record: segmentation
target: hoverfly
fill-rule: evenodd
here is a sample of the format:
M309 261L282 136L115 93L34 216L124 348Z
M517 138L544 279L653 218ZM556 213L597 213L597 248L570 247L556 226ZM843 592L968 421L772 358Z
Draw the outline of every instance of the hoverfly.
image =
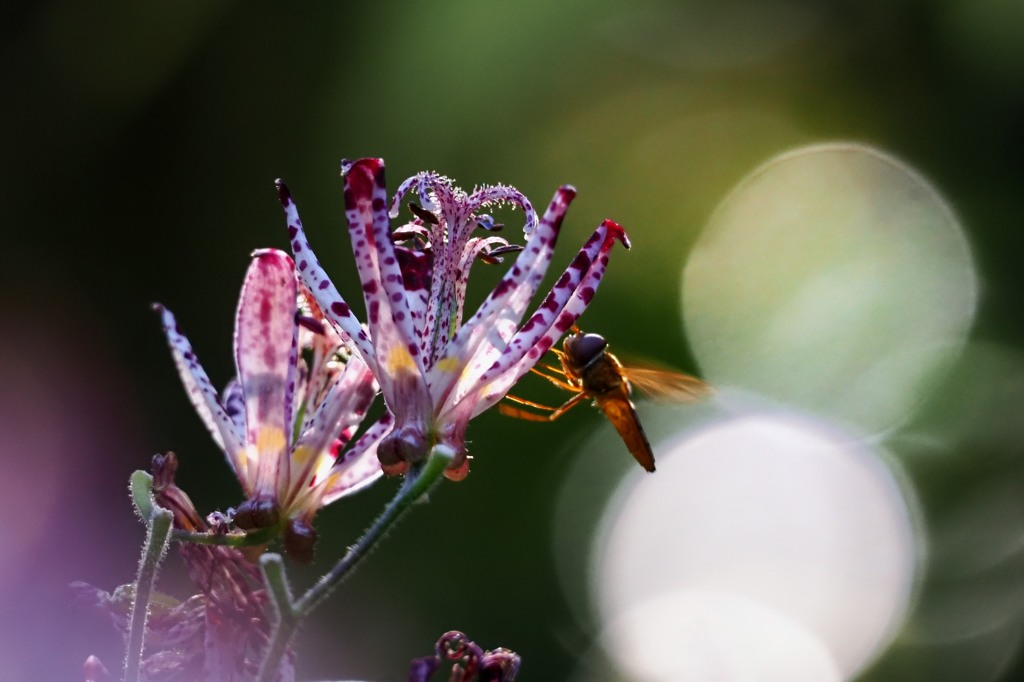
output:
M534 367L532 371L560 388L573 392L573 396L559 407L554 408L510 395L505 396L510 401L550 413L540 414L503 403L499 404L499 411L508 416L535 421L554 421L573 407L588 399L608 418L638 463L649 472L655 472L654 454L630 398L633 386L651 396L676 401L687 402L696 400L711 391L710 387L698 378L678 372L647 368L624 366L617 357L607 350L608 343L603 336L593 333L585 333L575 326L564 341L562 350L552 349L560 361L561 367L546 365L541 369Z

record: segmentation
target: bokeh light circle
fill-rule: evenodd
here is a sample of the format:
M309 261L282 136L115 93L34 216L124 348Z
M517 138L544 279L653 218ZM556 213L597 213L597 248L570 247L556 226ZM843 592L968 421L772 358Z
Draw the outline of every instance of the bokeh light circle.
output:
M915 567L920 550L909 505L890 467L861 441L820 424L790 416L752 414L727 419L660 445L658 473L628 477L606 512L594 551L594 585L601 622L607 627L643 605L686 591L733 596L779 615L755 618L766 627L761 636L772 638L775 620L787 619L824 645L844 680L862 669L890 639L906 614L915 583ZM623 642L660 637L658 621L630 618L631 640L611 639L609 654L614 659L632 658L636 650ZM694 642L685 637L666 650L664 668L671 671L683 648ZM736 617L736 627L750 628L751 621ZM739 640L754 636L746 629L734 635ZM724 627L732 620L724 617L715 627Z
M619 654L614 657L618 667L630 680L658 681L775 682L840 682L843 678L830 652L815 635L781 611L736 594L694 590L662 595L639 604L621 615L607 627L602 636L605 649Z
M802 148L773 159L750 174L720 204L695 245L683 275L683 297L686 328L696 359L712 384L738 386L876 432L905 421L928 388L956 358L965 341L976 307L977 282L968 244L957 220L939 193L913 169L880 151L857 144L825 144Z

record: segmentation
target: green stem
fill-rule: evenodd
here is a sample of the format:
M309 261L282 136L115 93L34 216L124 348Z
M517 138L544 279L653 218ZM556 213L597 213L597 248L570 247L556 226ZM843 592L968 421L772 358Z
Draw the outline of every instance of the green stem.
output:
M173 517L172 512L154 505L150 499L149 506L148 529L134 591L134 598L129 623L128 642L124 670L124 682L135 682L139 680L149 604L159 564L167 548ZM135 480L133 475L133 493Z
M260 566L268 591L268 595L276 613L277 619L274 632L260 670L259 680L276 681L279 671L280 663L284 656L291 636L301 620L301 616L297 610L286 577L282 558L279 554L269 553L260 557Z
M218 545L234 547L246 547L267 544L280 535L281 526L273 526L240 534L217 535L210 533L198 533L175 528L171 529L171 540L207 545ZM153 516L154 510L159 508L154 502L152 496L153 477L145 471L137 470L130 477L130 491L136 511L143 521L148 522Z
M133 503L138 514L144 522L148 524L152 517L156 506L152 497L152 488L153 480L150 474L141 470L137 470L130 476L130 490Z
M261 563L268 582L268 592L275 605L279 617L258 678L258 682L274 682L277 678L280 663L288 644L302 619L318 606L348 577L392 526L410 509L413 504L423 497L440 478L451 461L453 455L445 449L434 447L425 463L412 465L396 495L358 541L339 562L297 601L291 601L291 596L283 579L283 569L278 556L276 560L269 557ZM279 576L268 575L268 569L281 572ZM271 578L278 582L272 584Z

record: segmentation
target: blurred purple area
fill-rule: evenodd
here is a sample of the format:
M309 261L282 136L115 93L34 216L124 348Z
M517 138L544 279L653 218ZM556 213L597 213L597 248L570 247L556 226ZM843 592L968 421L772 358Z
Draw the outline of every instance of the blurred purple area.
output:
M74 580L130 582L144 530L131 514L123 473L146 447L136 384L128 380L106 333L89 309L72 305L74 295L54 296L44 309L21 305L7 310L0 336L0 375L4 376L0 399L0 517L5 518L0 563L0 655L6 662L7 679L54 679L61 673L76 680L83 652L96 653L116 670L122 653L120 640L93 612L73 604L68 584Z

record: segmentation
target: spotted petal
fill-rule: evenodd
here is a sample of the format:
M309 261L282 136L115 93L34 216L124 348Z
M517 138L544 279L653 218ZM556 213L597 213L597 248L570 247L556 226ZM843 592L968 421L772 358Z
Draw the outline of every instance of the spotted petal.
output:
M408 293L390 232L387 210L383 161L379 159L362 159L345 166L345 204L353 250L367 308L368 323L377 361L375 375L392 410L400 422L430 412L429 397L426 393L419 339L414 329L406 297Z
M629 249L629 241L622 227L610 220L604 220L546 297L541 306L512 339L505 350L494 364L484 372L480 379L483 384L489 382L486 393L473 414L478 414L500 400L507 392L576 321L589 303L602 279L608 263L608 255L615 241L619 241Z
M335 460L330 448L339 437L347 439L362 421L377 394L377 386L369 369L360 359L354 357L349 359L339 377L330 388L310 421L309 427L302 434L292 452L288 487L292 494L307 487L314 479L317 470L325 461L329 467ZM287 499L282 502L287 506L293 500Z
M256 458L255 469L250 475L256 491L274 492L279 467L286 466L292 420L292 409L297 359L297 332L295 318L297 292L292 259L283 252L269 249L256 252L247 272L238 306L235 335L235 352L239 383L245 400L247 420L247 457Z
M174 361L190 401L218 445L223 450L230 465L244 485L245 477L245 464L242 454L244 446L244 434L232 419L221 403L205 371L200 364L188 340L181 331L173 314L160 304L155 304L154 309L159 313Z
M236 379L232 379L227 384L221 394L221 403L225 411L235 425L237 431L243 439L246 431L245 401L241 386Z
M361 490L372 483L382 475L381 465L377 457L377 446L381 440L393 428L394 418L390 413L385 413L379 420L369 427L362 437L347 450L342 458L335 463L324 479L324 490L321 504L326 505L340 498Z
M430 290L433 264L433 251L418 251L396 245L395 252L402 270L409 315L415 329L427 329L432 322L430 315L427 294ZM426 357L430 350L429 346L431 335L422 333L418 341L421 352L421 357Z
M317 303L329 316L331 320L351 343L355 352L359 353L371 368L376 368L376 358L369 337L350 307L326 274L311 248L302 226L297 207L288 189L281 180L277 180L278 196L286 215L290 245L296 262L296 271L303 283L313 295Z

